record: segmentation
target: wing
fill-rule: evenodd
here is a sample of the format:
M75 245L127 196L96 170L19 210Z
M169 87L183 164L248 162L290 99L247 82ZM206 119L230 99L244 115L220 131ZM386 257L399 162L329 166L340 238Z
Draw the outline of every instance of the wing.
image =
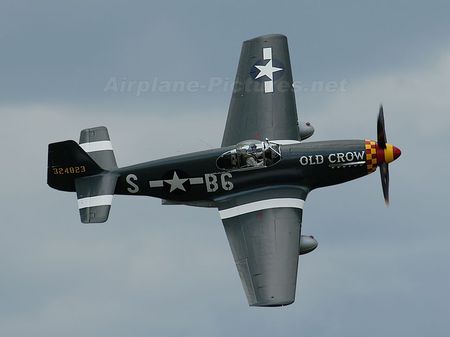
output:
M265 35L244 42L242 48L236 77L225 129L222 142L222 147L236 144L243 140L252 139L264 140L266 137L272 140L300 140L296 106L287 38L282 35Z
M284 187L248 193L220 203L219 210L238 271L250 306L277 306L288 305L295 300L302 212L303 206L307 191L300 188L288 188Z

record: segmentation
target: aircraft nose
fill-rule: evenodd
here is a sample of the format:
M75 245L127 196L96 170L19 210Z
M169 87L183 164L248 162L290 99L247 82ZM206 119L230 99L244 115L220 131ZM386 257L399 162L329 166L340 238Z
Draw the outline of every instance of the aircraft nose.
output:
M377 148L377 158L378 164L387 163L389 163L397 159L401 154L401 150L391 144L385 144L386 147L382 148L377 144L376 146Z
M401 151L398 147L394 146L393 147L393 157L395 161L399 156L400 158L401 152Z

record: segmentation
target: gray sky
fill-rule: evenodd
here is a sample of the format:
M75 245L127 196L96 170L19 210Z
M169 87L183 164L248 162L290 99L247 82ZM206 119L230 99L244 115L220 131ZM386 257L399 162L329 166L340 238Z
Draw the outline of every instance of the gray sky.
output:
M4 1L0 5L0 139L3 144L0 241L0 335L13 337L86 336L290 336L445 336L449 335L450 292L448 190L450 103L450 35L449 6L446 1L346 1L337 3L330 1L227 1L152 2L144 1ZM376 138L376 118L379 102L384 102L388 139L403 150L402 157L391 166L391 207L384 206L378 172L353 182L315 191L308 198L304 213L304 234L315 234L320 248L300 259L297 301L286 308L249 308L216 210L160 205L159 199L115 197L108 224L90 226L80 225L75 195L51 190L46 184L47 143L78 138L80 129L104 124L109 128L119 166L208 148L220 144L231 92L227 84L234 79L242 40L269 33L285 33L289 40L294 79L301 82L296 94L300 119L312 121L317 131L311 140L358 138ZM157 85L143 92L107 89L111 80L128 84L132 81ZM205 84L206 90L162 90L163 81ZM316 84L339 84L337 90L317 90ZM221 85L207 88L219 78Z

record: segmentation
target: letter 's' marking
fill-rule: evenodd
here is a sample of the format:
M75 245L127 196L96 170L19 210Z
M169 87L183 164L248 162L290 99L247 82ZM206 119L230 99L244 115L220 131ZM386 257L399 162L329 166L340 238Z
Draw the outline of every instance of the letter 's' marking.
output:
M126 178L126 182L131 186L127 188L127 190L129 193L133 193L133 194L138 192L139 190L139 189L138 185L133 182L139 180L135 174L128 174Z

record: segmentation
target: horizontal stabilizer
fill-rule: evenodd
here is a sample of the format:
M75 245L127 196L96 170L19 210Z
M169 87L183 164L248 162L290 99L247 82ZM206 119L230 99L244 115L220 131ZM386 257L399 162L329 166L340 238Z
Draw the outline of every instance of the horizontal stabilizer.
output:
M76 179L75 184L76 189L81 222L86 223L100 223L105 222L108 218L110 209L117 180L119 174L109 173L110 172Z
M82 130L80 134L80 141L79 143L81 147L99 166L106 170L112 170L117 169L117 165L109 135L107 128L103 126L99 126L101 127L90 128Z

